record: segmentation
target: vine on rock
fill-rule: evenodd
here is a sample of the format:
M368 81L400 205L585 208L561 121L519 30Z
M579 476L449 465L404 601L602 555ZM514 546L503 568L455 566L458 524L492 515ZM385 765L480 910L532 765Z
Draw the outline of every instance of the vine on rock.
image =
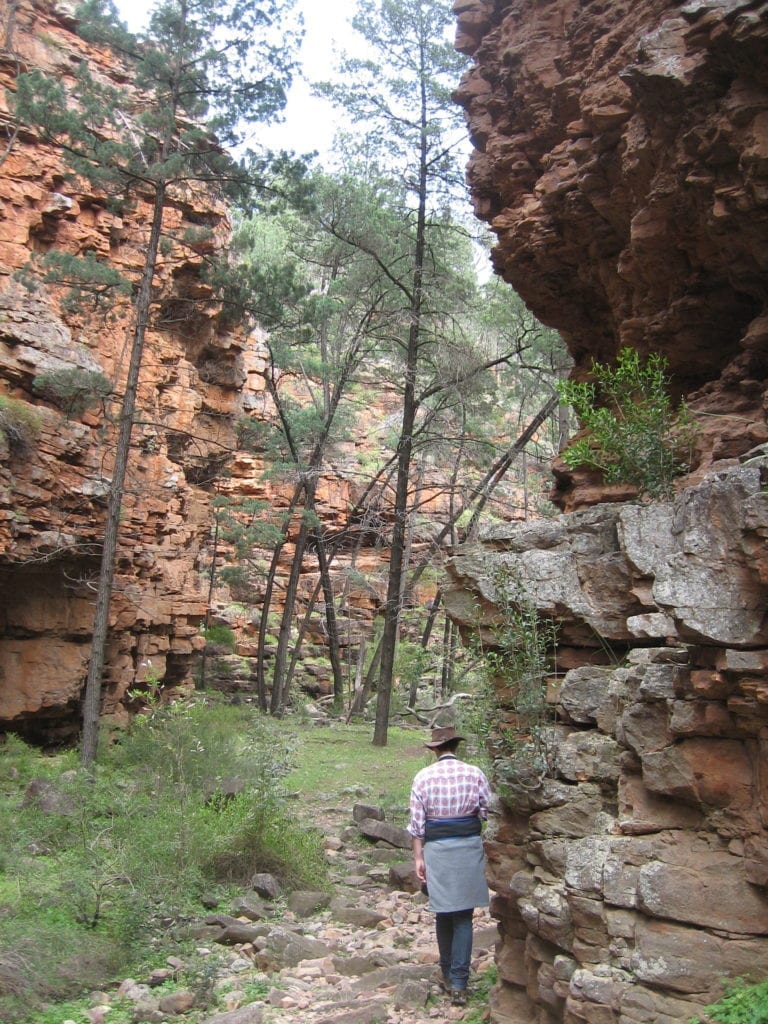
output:
M495 775L506 798L512 799L518 790L535 790L552 770L549 728L552 718L552 711L546 699L547 678L552 672L552 665L557 639L557 625L542 619L526 590L517 570L508 564L492 568L491 578L499 611L499 621L493 628L493 642L481 651L486 677L472 709L466 713L466 727L478 735L485 736Z

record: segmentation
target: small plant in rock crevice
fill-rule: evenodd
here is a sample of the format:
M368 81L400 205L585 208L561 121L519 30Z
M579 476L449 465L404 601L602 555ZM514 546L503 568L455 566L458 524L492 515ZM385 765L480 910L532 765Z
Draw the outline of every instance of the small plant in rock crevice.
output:
M236 646L236 639L234 631L228 626L215 624L206 628L203 634L207 644L212 647L223 648L230 651L234 651Z
M704 1016L691 1018L691 1024L768 1024L768 979L751 985L742 979L736 979L728 984L725 994L716 1002L704 1008Z
M484 1024L488 1018L488 1005L491 991L498 981L498 969L495 965L491 965L479 976L469 991L469 1003L468 1012L461 1018L464 1024Z
M4 439L11 455L22 455L31 448L39 435L42 423L39 415L34 408L25 402L0 395L0 434Z
M487 744L493 763L494 775L500 784L502 793L506 790L537 788L551 769L548 735L552 714L546 700L546 679L552 670L551 662L557 639L556 626L543 620L528 595L517 571L506 564L492 568L491 577L500 614L498 623L493 629L493 646L481 649L486 677L474 702L462 715L462 726L480 737L488 737Z

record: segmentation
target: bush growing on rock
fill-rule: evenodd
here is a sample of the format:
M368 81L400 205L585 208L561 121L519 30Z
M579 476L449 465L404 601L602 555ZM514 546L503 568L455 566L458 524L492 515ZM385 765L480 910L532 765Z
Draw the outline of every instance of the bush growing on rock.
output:
M35 441L40 431L41 423L40 418L34 408L22 401L0 395L0 435L4 440L11 454L23 454Z
M99 404L112 393L112 384L103 373L75 368L69 368L38 375L33 380L34 391L58 406L69 416L78 416L91 406Z
M572 469L585 466L600 470L606 484L629 483L637 485L641 494L664 498L670 493L673 480L688 470L695 431L689 412L683 403L675 410L670 396L665 358L653 353L643 365L636 351L625 347L619 354L615 367L594 362L592 368L592 382L563 381L558 384L558 391L562 402L573 407L587 435L572 442L562 453L562 460Z
M707 1016L703 1019L693 1018L691 1024L743 1024L768 1024L768 978L759 983L749 984L742 981L729 986L725 994L721 999L705 1008Z

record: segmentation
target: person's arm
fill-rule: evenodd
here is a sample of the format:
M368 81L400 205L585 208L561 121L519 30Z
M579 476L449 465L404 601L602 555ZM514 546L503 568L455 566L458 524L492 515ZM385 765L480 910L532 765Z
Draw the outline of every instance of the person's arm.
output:
M410 818L408 829L412 838L412 849L415 869L418 880L423 885L426 881L426 869L423 852L425 821L425 810L416 779L414 782L410 796Z
M478 797L478 815L481 820L487 820L488 805L491 798L491 791L489 782L485 774L481 771L479 776Z
M417 877L420 883L426 884L426 867L423 852L424 841L422 837L412 836L412 847L415 869Z

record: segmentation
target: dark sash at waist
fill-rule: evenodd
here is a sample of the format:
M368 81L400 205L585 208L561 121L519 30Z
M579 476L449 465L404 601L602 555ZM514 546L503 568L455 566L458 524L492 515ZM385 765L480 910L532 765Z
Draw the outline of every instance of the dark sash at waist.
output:
M439 839L477 835L481 833L482 827L480 818L476 815L444 819L426 819L424 841L426 842Z

